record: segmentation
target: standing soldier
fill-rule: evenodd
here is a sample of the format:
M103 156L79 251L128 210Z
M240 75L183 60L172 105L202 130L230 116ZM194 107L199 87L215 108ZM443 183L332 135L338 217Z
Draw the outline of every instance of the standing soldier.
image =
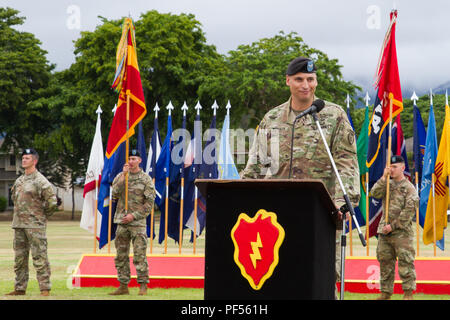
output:
M114 218L114 222L118 224L115 241L116 251L115 265L118 273L119 288L109 295L120 295L129 294L128 288L128 284L130 280L130 264L129 260L130 246L131 241L133 245L133 262L137 272L137 282L140 284L139 295L145 295L147 292L147 283L149 282L148 265L146 255L147 246L146 225L146 219L153 206L156 193L152 180L148 174L145 174L139 166L142 160L138 150L132 149L129 155L129 163L124 165L123 170L114 180L112 186L112 192L113 200L118 201L117 209ZM128 172L128 207L125 211L125 199L126 195L125 184L125 176Z
M413 239L414 235L412 225L412 220L415 214L419 199L415 188L411 182L404 176L405 162L401 156L396 155L391 158L391 164L390 168L385 168L384 174L371 189L370 196L383 200L383 213L377 230L378 234L377 259L380 265L380 284L381 296L376 300L387 300L391 297L394 288L395 268L397 258L398 260L398 272L402 282L402 286L405 300L412 300L413 296L412 292L416 289L416 277L414 261L415 259L415 250L413 244ZM386 208L386 190L387 180L390 175L389 184L390 186L389 201L388 223L385 218Z
M14 290L6 295L25 295L29 276L28 262L30 249L37 278L42 296L49 296L51 288L50 276L51 272L47 254L47 245L46 230L47 218L56 211L59 203L51 184L36 168L39 157L37 152L34 149L30 148L24 151L22 155L22 166L25 171L15 182L11 190L12 199L14 203L14 212L12 226L14 230L14 237L13 246L15 254L15 260L14 269L16 276Z

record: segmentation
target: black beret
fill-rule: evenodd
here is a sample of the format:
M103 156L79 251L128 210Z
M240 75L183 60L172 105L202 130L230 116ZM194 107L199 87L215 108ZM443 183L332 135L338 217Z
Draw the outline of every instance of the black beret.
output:
M296 58L290 62L287 68L286 75L290 76L296 74L300 72L305 73L315 73L316 69L316 67L314 61L310 59L303 57L299 57L297 58Z
M398 155L395 155L391 157L391 164L401 163L405 163L405 161L402 156Z
M38 154L35 149L31 148L26 148L25 150L24 148L22 155L27 155L31 154L32 155L36 155Z
M130 149L129 154L129 156L136 156L141 157L141 156L140 152L136 149Z

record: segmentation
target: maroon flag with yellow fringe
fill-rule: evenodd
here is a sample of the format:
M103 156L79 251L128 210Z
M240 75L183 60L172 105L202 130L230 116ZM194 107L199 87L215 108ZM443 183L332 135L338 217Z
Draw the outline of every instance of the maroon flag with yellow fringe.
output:
M134 27L131 18L125 18L123 26L122 35L117 49L116 62L116 72L112 88L119 92L119 97L116 110L111 127L106 150L106 155L109 159L121 143L134 134L134 128L143 118L146 114L146 107L137 59L135 42ZM127 134L127 99L129 102L129 111L128 136Z

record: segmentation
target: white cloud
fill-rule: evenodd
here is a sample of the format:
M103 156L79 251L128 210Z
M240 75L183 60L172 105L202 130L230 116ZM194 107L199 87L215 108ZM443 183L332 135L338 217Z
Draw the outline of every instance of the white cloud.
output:
M54 1L2 0L2 6L9 6L20 10L22 16L26 16L26 23L19 29L34 33L41 40L51 62L57 64L57 71L66 68L74 61L73 42L83 30L93 30L100 22L97 16L101 15L109 19L116 19L130 14L136 20L143 11L154 10L165 13L193 13L200 22L207 38L208 43L215 45L220 53L226 53L242 44L249 44L264 37L272 37L282 30L288 33L292 31L297 32L308 45L327 53L329 57L339 59L346 80L365 79L370 82L374 75L379 52L389 20L389 14L394 2L390 0L347 0L343 1L321 0L312 1L272 0L247 1L241 0L220 1L216 0L193 0L189 1L177 0L152 1L138 0L119 1L105 0L64 0ZM450 2L445 0L434 0L427 2L416 0L395 0L398 11L397 45L401 82L417 86L435 86L449 80L450 62L448 55L450 48L450 33L448 27L448 12L450 12ZM78 6L80 10L80 29L71 29L66 26L70 15L66 10L71 6ZM368 20L374 18L374 11L367 11L369 7L379 9L379 29L368 27Z

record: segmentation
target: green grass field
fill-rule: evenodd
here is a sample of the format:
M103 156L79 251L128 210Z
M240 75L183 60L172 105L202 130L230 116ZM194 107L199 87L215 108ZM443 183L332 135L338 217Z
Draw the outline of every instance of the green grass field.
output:
M73 288L71 282L71 274L80 260L82 254L93 253L94 240L92 235L79 227L79 211L74 222L67 219L71 214L67 212L60 212L48 222L47 232L48 244L48 253L52 273L51 277L52 289L50 297L41 297L37 283L34 269L30 256L30 278L26 296L12 297L4 295L14 289L14 254L12 246L13 232L10 219L5 214L0 214L0 250L0 300L106 300L203 300L203 289L188 289L184 288L170 289L149 289L147 296L137 296L138 288L130 288L130 295L124 296L111 296L107 294L115 289L111 287L97 288ZM377 295L351 293L345 292L345 300L373 300ZM357 235L354 231L352 245L353 255L366 255L366 249L361 246ZM433 295L415 294L415 300L449 300L450 296L444 295ZM181 253L189 254L193 252L192 245L189 241L190 234L185 230L184 237L184 246ZM197 254L204 254L204 234L197 241ZM421 255L433 256L433 247L421 245ZM173 240L168 240L168 253L178 253L178 247ZM153 253L159 254L164 252L164 246L154 241ZM375 255L376 241L371 239L370 246L370 255ZM348 238L346 256L350 255L350 242ZM97 253L108 253L106 246L101 250L97 250ZM438 250L439 256L446 256L446 252ZM401 299L403 295L394 295L392 299ZM114 244L111 244L111 253L115 254ZM447 249L450 244L446 243ZM446 237L448 242L450 237Z

